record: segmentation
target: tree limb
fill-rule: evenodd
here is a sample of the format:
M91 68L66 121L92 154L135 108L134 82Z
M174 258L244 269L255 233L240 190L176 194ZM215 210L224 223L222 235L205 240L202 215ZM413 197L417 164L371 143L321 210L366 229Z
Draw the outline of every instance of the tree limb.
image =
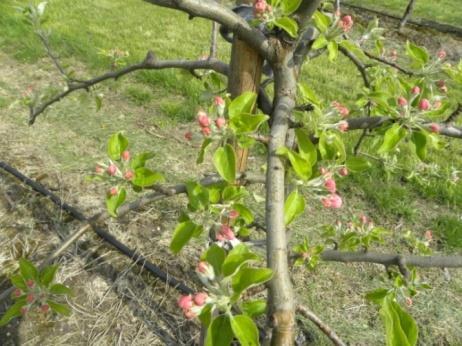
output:
M226 27L244 41L259 52L264 57L268 60L272 60L273 54L269 41L262 32L257 29L251 27L245 20L228 8L212 0L145 0L146 2L163 7L165 7L180 10L187 13L192 17L199 17L209 19L217 22Z
M363 262L380 264L386 266L397 265L395 266L409 265L417 267L430 268L430 267L449 268L458 268L462 267L462 256L421 256L411 255L391 254L387 254L372 252L346 252L335 250L326 250L321 255L321 259L325 261L331 261L348 263L355 262Z
M408 70L402 67L395 63L380 57L376 56L369 52L365 50L363 50L364 54L371 59L394 68L399 71L409 76L413 76L414 74L414 72Z
M142 62L131 65L116 71L109 72L89 80L69 83L67 89L45 102L37 106L31 106L30 113L29 125L32 125L35 121L38 115L42 113L51 105L58 102L62 99L75 91L83 89L88 90L93 86L104 81L111 79L117 79L132 72L140 70L156 70L170 68L184 69L192 72L197 69L202 69L213 70L219 73L227 75L228 71L228 65L216 59L199 60L195 61L181 60L157 60L152 52L148 52L147 56Z
M446 124L452 123L455 122L456 118L461 114L462 114L462 103L459 103L457 107L444 122Z
M310 310L306 307L302 305L298 305L300 306L297 306L296 311L311 321L330 339L334 345L339 346L346 346L347 344L340 339L334 331L317 316Z

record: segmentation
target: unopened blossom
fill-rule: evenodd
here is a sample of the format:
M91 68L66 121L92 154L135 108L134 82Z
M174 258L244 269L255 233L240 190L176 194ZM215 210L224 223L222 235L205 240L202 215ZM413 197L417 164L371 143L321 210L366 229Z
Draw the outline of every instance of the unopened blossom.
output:
M447 54L445 50L442 49L438 51L437 54L438 59L442 60L446 58Z
M31 279L29 279L26 281L26 284L29 288L33 288L35 285L35 281Z
M430 104L429 100L424 98L425 99L420 100L418 107L421 111L426 111L430 109L431 108L431 104Z
M351 16L347 15L343 17L342 17L339 23L340 28L345 32L346 32L350 31L354 23Z
M398 99L398 104L402 107L403 107L407 106L408 102L407 99L402 96L401 95Z
M187 310L193 307L193 299L191 295L182 295L178 300L178 302L177 303L180 308L184 310Z
M114 176L117 172L118 169L116 165L112 164L110 164L107 169L107 173L111 176Z
M132 180L134 176L134 175L133 171L129 170L130 171L125 172L124 177L124 179L128 180Z
M211 124L210 118L208 116L204 111L199 111L197 115L197 120L200 126L200 127L205 128L210 126Z
M341 167L339 170L339 174L342 176L347 176L349 173L348 169L345 167Z
M405 302L406 300L406 304L407 306L411 306L413 305L413 301L412 298L408 297L406 297Z
M257 16L260 15L262 15L265 11L266 13L267 8L267 4L265 0L257 0L254 5L254 11Z
M214 280L215 276L215 274L212 264L211 266L208 262L202 261L200 261L197 266L196 269L197 274L198 272L199 277L205 281L212 280Z
M19 297L23 294L22 293L21 289L17 288L13 291L14 298L15 297Z
M207 302L208 296L205 292L199 292L195 294L193 298L194 304L196 304L198 306L202 306Z
M416 86L415 86L411 89L411 93L415 95L416 95L420 94L421 90L420 87Z
M214 99L214 104L217 106L224 106L225 104L225 103L224 99L220 96L215 96Z
M184 134L184 138L189 141L191 141L193 137L193 136L192 132L189 131Z
M435 133L439 133L441 129L440 125L436 123L431 123L429 127L431 132Z
M35 296L31 293L27 295L26 298L27 303L31 304L32 303L35 301Z
M234 233L231 228L227 225L222 225L218 234L217 235L217 240L221 241L226 240L231 240L235 239L235 237Z
M210 128L208 127L204 127L200 129L202 130L201 131L204 136L210 136L211 132L212 132Z
M339 102L337 101L333 101L332 103L332 107L334 107L343 119L349 115L349 109L345 106Z
M433 240L433 234L431 230L427 230L426 232L425 230L424 236L426 240L431 241Z
M122 160L127 161L131 160L130 159L130 152L127 150L126 150L122 152L121 156Z
M111 189L110 187L109 194L109 195L114 196L118 194L118 189L116 187L112 187Z
M360 222L363 224L367 224L369 221L369 220L366 215L362 214L359 217Z
M338 128L341 132L345 132L348 131L349 125L347 121L340 121L338 124Z
M197 315L193 310L184 310L183 313L184 311L184 316L189 320L191 320L198 316Z
M446 93L447 93L448 89L444 80L440 80L436 82L436 84L441 92Z
M99 174L100 174L104 173L104 168L99 165L96 165L95 170L96 173Z
M50 308L48 304L44 304L40 306L40 308L41 312L45 314L48 313L49 309Z
M325 197L321 199L321 202L325 208L340 208L342 205L342 200L340 196L336 194L332 194L330 195Z
M336 192L336 181L330 178L328 180L327 178L324 184L325 189L326 187L326 190L333 194L334 193Z
M226 119L222 117L220 117L216 119L215 122L216 127L219 129L223 128L226 124Z
M229 218L232 219L236 219L240 215L238 211L236 210L231 210L228 215Z

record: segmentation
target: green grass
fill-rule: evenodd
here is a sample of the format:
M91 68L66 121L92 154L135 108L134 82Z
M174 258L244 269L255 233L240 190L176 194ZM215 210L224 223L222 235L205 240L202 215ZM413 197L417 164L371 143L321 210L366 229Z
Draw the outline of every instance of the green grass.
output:
M432 0L417 0L411 18L421 18L462 27L462 9L458 0L440 0L436 1ZM356 5L381 11L399 16L403 15L409 1L410 0L392 0L386 1L364 0L349 0L345 3L350 3Z
M92 94L77 93L56 105L50 112L40 117L33 128L27 128L23 115L2 115L22 136L23 140L33 144L35 157L52 157L55 165L46 166L46 170L82 175L92 169L93 161L104 156L104 149L108 136L115 131L123 130L137 150L154 150L157 154L152 164L165 173L168 181L175 181L195 174L196 167L191 162L196 150L172 140L175 135L179 138L201 104L202 82L195 79L189 74L171 70L161 71L142 71L116 82L111 81L100 86L98 91L105 95L102 109L96 113ZM153 6L138 0L118 0L80 1L55 0L50 2L48 27L52 30L51 43L69 68L74 68L78 75L91 76L110 69L110 60L100 54L101 50L120 49L130 53L127 63L141 60L151 48L160 59L185 57L193 60L208 50L209 24L201 19L188 20L186 15ZM376 223L394 227L399 223L419 234L431 227L444 247L455 251L460 250L460 208L462 204L462 185L451 185L441 178L407 179L400 175L387 179L382 167L375 164L371 170L339 180L339 188L346 201L346 210L333 215L323 210L314 202L309 204L310 211L298 222L294 233L303 237L308 231L317 231L323 223L333 222L336 217L346 219L353 214L364 212L373 217ZM364 293L378 285L377 279L372 280L370 276L382 273L377 267L334 265L328 265L317 272L316 279L304 272L297 283L300 295L342 335L353 342L372 345L383 338L381 327L375 308L364 304ZM335 100L352 105L362 84L359 73L349 61L340 55L338 63L330 63L325 56L304 65L303 79L327 102ZM43 48L12 6L29 2L6 0L0 2L0 50L22 63L32 80L36 69L50 63L45 57ZM424 296L429 301L416 308L420 323L431 315L432 323L422 323L426 344L435 344L444 339L444 319L434 320L439 308L434 306L435 298L430 293ZM451 140L447 150L431 153L429 160L446 167L450 164L462 168L461 144ZM0 85L7 93L0 97L0 108L4 108L13 102L20 91L30 81L26 80L18 86ZM433 4L434 16L445 16L449 22L457 20L457 9L453 2L443 10ZM455 316L449 296L440 301L444 317ZM229 45L221 41L219 47L220 56L227 62L229 55ZM456 278L448 289L455 294L460 294L460 277ZM460 339L460 331L451 331L450 339L455 345ZM402 2L391 1L388 8L394 12ZM323 335L316 334L316 344L327 344ZM441 284L434 294L442 297L446 287ZM347 138L349 146L357 140L358 133ZM158 129L162 130L160 139L152 135ZM12 137L15 149L19 141L8 131ZM83 194L90 193L85 184L81 190ZM341 318L342 314L352 314L350 319ZM24 157L34 156L28 150ZM46 72L36 78L46 78Z

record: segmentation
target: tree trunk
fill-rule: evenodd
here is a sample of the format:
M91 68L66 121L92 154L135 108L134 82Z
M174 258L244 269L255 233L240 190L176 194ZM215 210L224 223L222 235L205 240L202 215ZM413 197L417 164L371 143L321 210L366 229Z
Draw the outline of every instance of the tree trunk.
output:
M274 66L276 102L274 111L272 115L271 137L268 150L266 204L267 248L267 257L268 267L273 270L273 277L269 284L269 314L272 330L271 345L284 346L293 345L295 332L295 313L294 294L289 271L287 247L287 238L284 221L285 183L285 167L283 159L275 153L277 149L284 146L288 129L289 117L295 105L296 85L295 70L286 66L292 55L288 54L282 63Z

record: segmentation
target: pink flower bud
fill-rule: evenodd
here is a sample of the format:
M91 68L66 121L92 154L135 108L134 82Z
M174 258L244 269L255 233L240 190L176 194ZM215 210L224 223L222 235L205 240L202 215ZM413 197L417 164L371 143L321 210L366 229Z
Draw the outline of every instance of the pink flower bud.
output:
M330 199L329 196L327 197L325 197L321 199L321 201L322 205L326 208L330 208L332 204Z
M31 293L26 296L26 301L30 304L34 302L35 300L35 296Z
M229 218L232 219L236 219L240 215L238 211L236 210L231 210L228 215Z
M330 198L331 198L331 207L334 208L341 208L342 204L342 200L340 196L336 194L332 194Z
M420 94L421 90L420 87L416 86L415 86L411 89L411 93L415 95L416 95Z
M202 130L201 131L203 135L207 137L208 136L211 134L211 129L208 127L204 127L200 129Z
M205 112L203 111L199 111L197 115L197 120L200 126L200 127L205 128L210 126L211 124L211 122L209 118Z
M225 103L224 99L220 96L215 96L214 100L214 104L217 106L224 106L225 104Z
M267 7L267 4L265 0L257 0L254 5L254 10L255 14L262 14L266 11Z
M40 309L42 313L46 314L47 312L48 314L49 309L49 305L47 304L43 304L45 305L41 305Z
M367 224L369 220L364 214L361 214L359 217L360 222L363 224Z
M184 310L184 316L189 320L193 319L197 316L195 312L191 310Z
M427 99L423 99L421 100L420 101L418 107L421 111L425 111L429 110L431 106L429 100Z
M301 256L303 260L308 260L310 257L310 253L308 252L305 252L301 253Z
M342 176L347 176L349 173L348 169L345 167L341 167L339 171L339 174Z
M431 132L435 133L439 133L441 129L440 125L436 123L431 123L429 127Z
M29 279L26 281L26 284L29 288L33 288L35 285L35 281L31 279Z
M401 96L398 99L398 104L402 107L408 106L407 105L408 103L406 98L405 98Z
M131 160L130 159L130 152L127 150L126 150L122 152L121 156L122 160L127 161Z
M22 293L21 289L17 288L13 291L13 296L17 298L21 296L22 294Z
M442 60L446 58L447 54L445 50L442 49L438 51L437 54L438 59Z
M114 176L117 172L118 169L116 165L112 164L110 165L109 165L107 169L107 173L111 176Z
M431 230L427 230L427 232L426 230L424 236L426 240L431 241L433 240L433 234Z
M342 132L347 132L349 127L348 122L344 121L340 121L338 124L338 129Z
M129 170L130 171L125 172L124 177L124 179L128 180L132 180L134 176L134 175L133 171Z
M184 134L184 138L189 141L191 141L193 137L193 136L192 132L189 131Z
M95 170L96 173L98 174L102 174L104 171L103 167L99 166L101 165L96 165Z
M219 129L223 128L226 124L226 122L225 118L220 117L215 120L215 124L218 129Z
M339 9L337 9L334 14L336 18L337 17L340 17L341 15L341 13Z
M348 116L349 114L349 109L345 106L337 101L333 101L332 104L333 107L335 108L342 118L344 118Z
M440 88L446 85L446 84L444 80L438 80L436 83L436 85Z
M222 225L219 233L222 236L227 240L231 240L235 239L235 236L231 228L227 225Z
M405 302L406 300L406 305L410 307L411 306L413 305L413 301L412 298L408 297L406 297Z
M191 295L183 295L178 299L177 303L180 308L184 310L190 309L193 305L193 299Z
M21 315L23 315L23 316L27 314L28 310L28 308L26 307L22 307L20 310Z
M330 178L328 180L327 178L324 184L324 187L332 194L336 192L336 181Z
M112 187L111 189L110 187L109 194L109 195L114 196L118 194L118 191L117 187Z
M321 175L325 175L330 172L328 172L328 171L325 167L321 167L320 170Z
M195 294L193 298L194 303L198 306L202 306L206 303L208 296L205 292L200 292L196 294Z
M344 32L346 32L350 31L354 23L351 16L347 15L343 17L342 17L341 21L340 19L339 25Z
M208 269L209 264L208 263L204 261L200 261L197 266L196 269L197 272L202 273L206 273Z

